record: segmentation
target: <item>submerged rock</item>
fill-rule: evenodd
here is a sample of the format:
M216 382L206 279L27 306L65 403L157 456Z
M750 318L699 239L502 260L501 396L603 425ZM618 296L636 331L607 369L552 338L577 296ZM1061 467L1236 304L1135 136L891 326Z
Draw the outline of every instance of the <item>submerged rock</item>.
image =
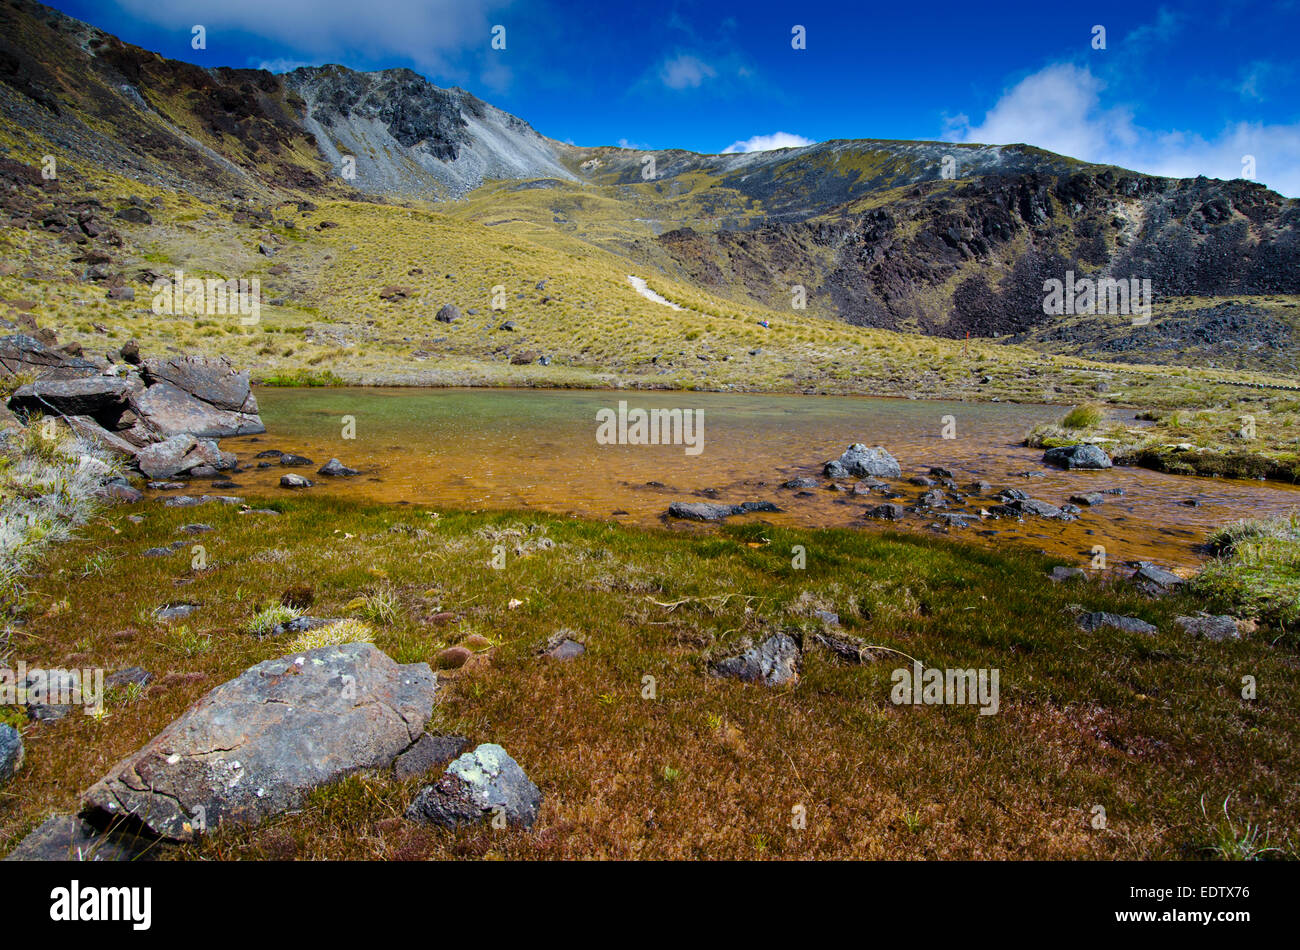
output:
M359 474L358 470L345 466L336 458L331 458L318 471L318 475L333 477L347 477Z
M781 509L771 502L747 502L737 505L726 505L701 502L672 502L668 508L667 516L675 518L704 521L718 521L731 516L755 512L779 512Z

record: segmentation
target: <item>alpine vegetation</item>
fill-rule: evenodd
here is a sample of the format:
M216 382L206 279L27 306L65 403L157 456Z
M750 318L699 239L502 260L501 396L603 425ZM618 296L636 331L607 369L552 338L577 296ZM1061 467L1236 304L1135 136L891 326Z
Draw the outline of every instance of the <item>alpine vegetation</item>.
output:
M18 598L20 580L50 543L69 539L76 527L85 523L100 508L97 494L109 480L118 475L118 465L106 452L50 421L21 429L0 432L0 600L7 609Z

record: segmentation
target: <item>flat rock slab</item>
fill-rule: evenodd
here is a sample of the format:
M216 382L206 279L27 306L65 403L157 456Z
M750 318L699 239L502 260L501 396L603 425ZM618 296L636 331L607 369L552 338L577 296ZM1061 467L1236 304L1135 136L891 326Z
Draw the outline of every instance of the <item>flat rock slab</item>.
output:
M50 817L27 836L6 856L5 861L129 861L149 858L147 852L152 842L132 836L99 833L91 825L74 815L55 815Z
M113 817L130 816L159 838L188 841L219 825L249 826L299 806L313 789L364 768L385 768L420 737L432 712L437 680L427 664L399 665L368 642L314 649L261 663L205 695L139 751L121 761L83 797L86 809Z
M498 814L503 815L507 823L530 828L536 820L542 799L541 792L514 759L498 744L484 744L456 759L438 783L422 788L405 813L409 819L451 828L480 822Z
M709 665L715 675L736 678L746 682L762 683L769 686L781 686L798 678L801 664L801 651L797 642L786 633L772 635L760 644L749 648L738 654L715 661Z
M1199 615L1197 616L1180 616L1175 618L1175 624L1186 633L1196 637L1218 642L1240 638L1240 631L1235 618L1229 615Z
M1082 615L1076 622L1080 629L1086 632L1092 632L1104 627L1108 627L1130 633L1152 635L1158 633L1158 627L1137 618L1127 617L1107 612L1093 612Z
M669 517L691 520L708 521L718 521L736 515L758 512L779 512L781 509L771 502L747 502L737 505L727 505L699 502L672 502L669 507L667 513Z
M1180 589L1186 582L1182 577L1151 564L1143 564L1134 574L1131 578L1138 587L1149 594L1157 595Z

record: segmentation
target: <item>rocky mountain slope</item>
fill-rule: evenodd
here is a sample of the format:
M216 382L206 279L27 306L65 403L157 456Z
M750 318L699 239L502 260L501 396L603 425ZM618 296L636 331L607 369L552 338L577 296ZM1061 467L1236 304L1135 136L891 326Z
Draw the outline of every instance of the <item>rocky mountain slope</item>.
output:
M60 163L60 180L116 175L224 205L249 198L268 208L289 200L361 199L428 206L480 225L510 230L561 250L592 244L623 259L616 268L684 283L735 305L838 320L853 325L950 337L1007 338L1075 355L1289 371L1300 348L1300 204L1247 181L1173 180L1084 163L1024 145L990 146L931 142L833 141L798 149L727 155L572 146L549 139L524 122L459 89L442 90L407 69L361 73L339 66L298 69L283 75L248 69L206 69L161 57L29 0L0 4L0 154L32 167L49 154ZM1155 304L1150 322L1135 325L1130 314L1051 315L1044 312L1044 281L1077 277L1149 280ZM1233 321L1199 320L1193 333L1163 326L1177 298L1185 311L1207 311L1241 296L1264 302L1267 312L1267 353L1233 345L1253 325L1241 310ZM15 220L29 220L36 210L14 207Z

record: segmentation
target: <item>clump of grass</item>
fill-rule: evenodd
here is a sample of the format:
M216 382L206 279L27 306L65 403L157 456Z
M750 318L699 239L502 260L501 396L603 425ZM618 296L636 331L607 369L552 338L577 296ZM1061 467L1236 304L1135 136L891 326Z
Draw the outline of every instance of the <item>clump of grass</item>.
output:
M1213 826L1210 833L1210 841L1206 850L1220 860L1231 861L1258 861L1269 855L1283 855L1283 849L1270 845L1270 833L1258 825L1244 823L1239 827L1228 812L1229 798L1225 798L1222 809L1224 817ZM1202 795L1201 810L1208 820L1205 810L1205 801Z
M351 618L345 618L334 623L303 632L287 645L286 652L301 652L328 646L336 646L348 643L374 641L374 632L370 626L362 621Z
M77 526L85 524L100 507L95 491L119 472L119 466L96 447L73 435L63 426L50 427L34 417L27 428L0 432L0 608L9 609L21 600L21 580L50 544L69 539Z
M394 624L398 620L401 610L396 593L391 584L383 582L376 585L360 598L359 611L363 618L373 623L386 626Z
M1193 581L1193 588L1222 608L1255 617L1262 623L1293 631L1300 622L1300 511L1287 517L1241 521L1218 529L1208 538L1207 547L1217 555Z
M278 627L302 616L302 611L296 608L277 603L258 612L245 626L245 632L258 637L264 637L272 634Z
M1104 418L1104 408L1096 403L1084 403L1074 408L1062 418L1060 425L1064 428L1070 430L1093 429L1100 424Z

